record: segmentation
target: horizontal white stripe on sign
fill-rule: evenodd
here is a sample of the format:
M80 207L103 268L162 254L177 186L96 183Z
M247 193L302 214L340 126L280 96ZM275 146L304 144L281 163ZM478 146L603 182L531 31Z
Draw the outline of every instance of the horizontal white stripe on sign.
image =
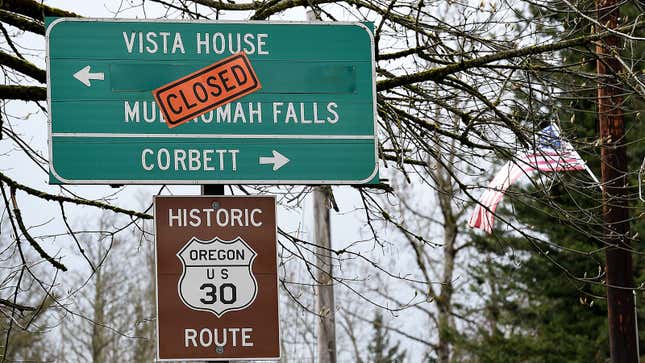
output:
M353 140L355 139L368 140L376 139L374 135L294 135L280 134L276 135L256 134L144 134L116 133L52 133L52 137L84 137L107 138L190 138L213 139L250 139L254 138L259 139L315 139L346 140L346 139Z

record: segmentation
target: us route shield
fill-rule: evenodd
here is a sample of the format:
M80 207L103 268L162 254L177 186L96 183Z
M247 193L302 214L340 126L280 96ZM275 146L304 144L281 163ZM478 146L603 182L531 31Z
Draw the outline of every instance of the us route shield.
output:
M215 314L218 318L228 311L241 310L252 304L257 295L257 281L253 275L252 266L254 260L257 255L242 238L238 237L230 241L221 240L218 236L209 241L203 241L193 236L177 255L183 265L183 272L178 285L178 292L184 304L193 310L209 311Z

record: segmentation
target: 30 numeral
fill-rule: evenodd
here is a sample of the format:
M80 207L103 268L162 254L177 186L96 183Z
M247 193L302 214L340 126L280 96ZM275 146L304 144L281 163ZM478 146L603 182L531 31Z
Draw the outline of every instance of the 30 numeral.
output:
M205 283L200 286L200 290L205 291L205 298L200 298L200 301L204 304L215 304L218 300L218 294L219 296L219 301L223 304L231 304L235 302L237 297L236 294L236 286L230 283L225 283L219 286L219 287L211 283Z

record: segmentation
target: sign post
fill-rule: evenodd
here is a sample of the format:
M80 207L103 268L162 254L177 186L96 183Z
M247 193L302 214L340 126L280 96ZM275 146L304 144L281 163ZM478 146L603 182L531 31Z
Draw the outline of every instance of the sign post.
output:
M156 262L157 296L157 355L159 360L203 360L276 359L280 358L276 253L275 197L173 196L156 196L155 201Z
M371 30L362 23L341 23L152 21L60 18L49 21L47 29L47 53L51 182L66 184L361 184L378 182L375 101L374 39Z

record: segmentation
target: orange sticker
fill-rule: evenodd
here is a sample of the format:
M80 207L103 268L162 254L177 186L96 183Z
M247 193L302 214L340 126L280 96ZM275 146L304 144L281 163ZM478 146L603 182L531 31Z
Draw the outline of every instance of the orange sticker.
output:
M231 102L260 89L261 85L252 67L248 58L244 52L240 52L161 87L153 91L153 95L163 114L169 128L173 128L216 108Z

